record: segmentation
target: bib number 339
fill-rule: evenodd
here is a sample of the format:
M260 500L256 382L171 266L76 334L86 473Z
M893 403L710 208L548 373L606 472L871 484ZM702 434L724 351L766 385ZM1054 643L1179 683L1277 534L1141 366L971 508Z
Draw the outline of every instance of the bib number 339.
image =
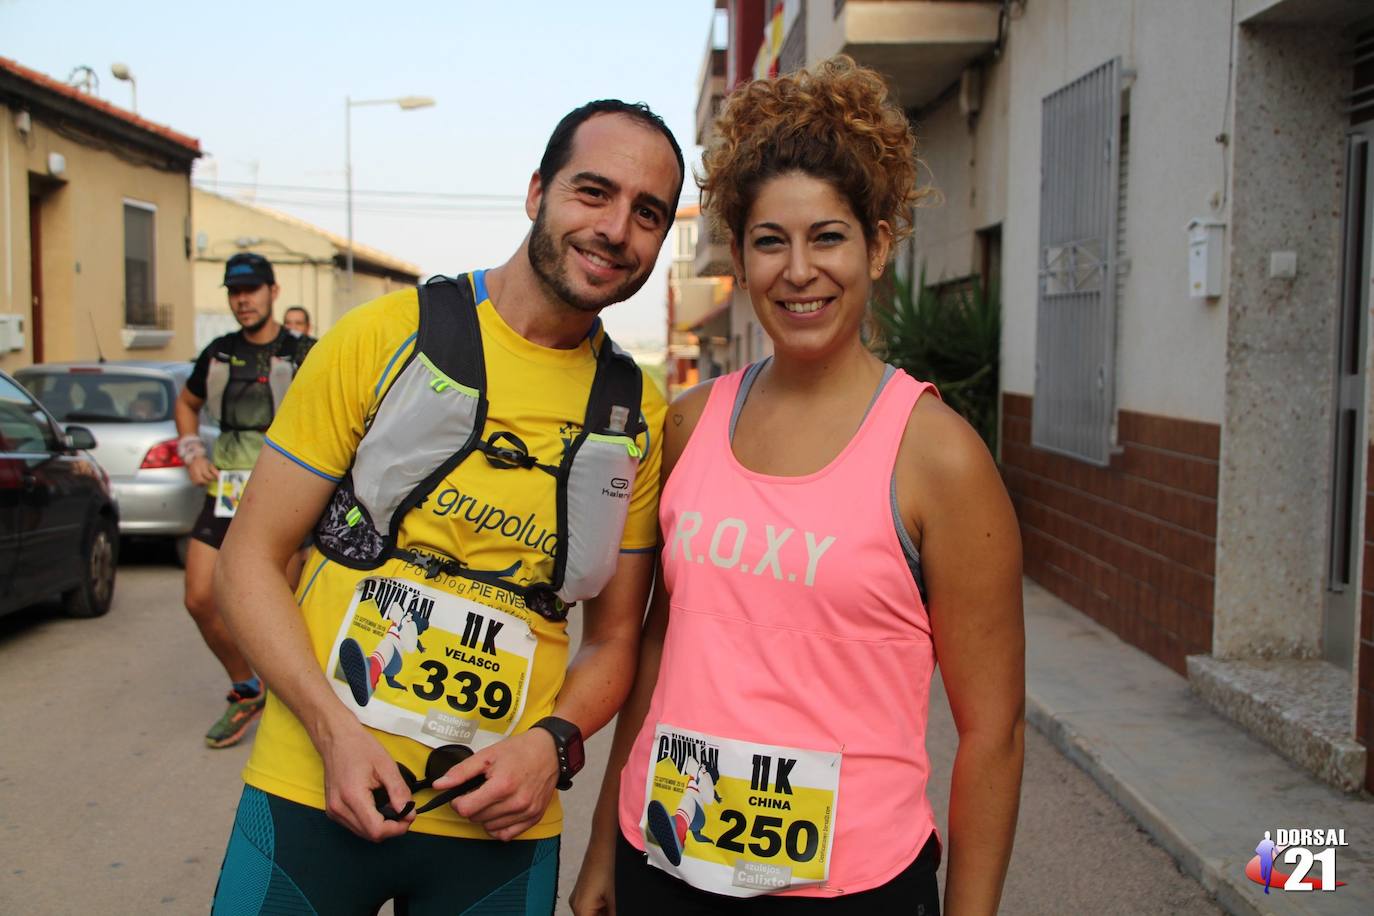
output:
M841 759L840 754L735 741L660 724L657 728L648 772L642 828L650 862L703 890L738 897L753 896L799 886L825 883L828 877Z
M327 669L333 689L366 726L409 737L432 747L457 743L478 750L509 734L523 710L536 639L525 622L505 612L404 579L367 577L358 584L333 646Z

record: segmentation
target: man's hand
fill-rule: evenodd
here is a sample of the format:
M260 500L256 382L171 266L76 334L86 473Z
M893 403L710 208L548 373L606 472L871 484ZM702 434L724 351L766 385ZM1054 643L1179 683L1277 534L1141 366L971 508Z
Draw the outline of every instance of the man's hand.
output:
M485 776L485 783L477 789L454 800L451 805L457 814L480 825L494 838L501 840L513 839L539 822L550 803L559 775L557 752L553 737L542 728L533 728L528 731L509 737L475 754L455 767L434 783L434 788L441 791L481 775Z
M396 821L386 820L377 808L372 789L385 786L393 811L403 811L412 797L394 762L376 739L354 720L351 727L346 724L341 730L317 741L325 771L326 812L329 817L364 839L377 842L406 833L415 816L413 812Z
M206 457L201 457L193 460L187 468L188 474L192 482L198 486L207 486L218 479L219 469Z

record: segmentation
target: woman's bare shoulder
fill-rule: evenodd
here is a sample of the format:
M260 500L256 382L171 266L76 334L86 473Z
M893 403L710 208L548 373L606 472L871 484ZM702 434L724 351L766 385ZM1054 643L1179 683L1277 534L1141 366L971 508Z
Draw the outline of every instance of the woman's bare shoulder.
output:
M717 378L703 381L679 394L668 406L664 427L664 450L665 468L670 468L676 463L704 411Z
M928 503L932 499L955 506L967 500L985 495L990 488L995 493L1005 493L999 471L984 441L963 417L937 397L926 395L920 398L910 414L902 441L898 460L902 471L898 482L906 481L912 492L921 494L921 503Z

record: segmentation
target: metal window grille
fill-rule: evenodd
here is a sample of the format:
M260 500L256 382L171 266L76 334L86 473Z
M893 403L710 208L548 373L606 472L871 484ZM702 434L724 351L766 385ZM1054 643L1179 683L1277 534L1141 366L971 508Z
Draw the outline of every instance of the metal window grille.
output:
M1042 143L1035 397L1031 440L1034 446L1105 466L1110 458L1115 407L1115 360L1122 69L1117 57L1047 96L1042 102Z

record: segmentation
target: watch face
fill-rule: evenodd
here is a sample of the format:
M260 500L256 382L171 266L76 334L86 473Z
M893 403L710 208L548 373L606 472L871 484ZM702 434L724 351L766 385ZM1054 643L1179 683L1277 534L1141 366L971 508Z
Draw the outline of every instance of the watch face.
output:
M578 773L583 767L585 763L585 749L582 740L574 740L569 742L566 751L568 763L568 768L572 774Z

